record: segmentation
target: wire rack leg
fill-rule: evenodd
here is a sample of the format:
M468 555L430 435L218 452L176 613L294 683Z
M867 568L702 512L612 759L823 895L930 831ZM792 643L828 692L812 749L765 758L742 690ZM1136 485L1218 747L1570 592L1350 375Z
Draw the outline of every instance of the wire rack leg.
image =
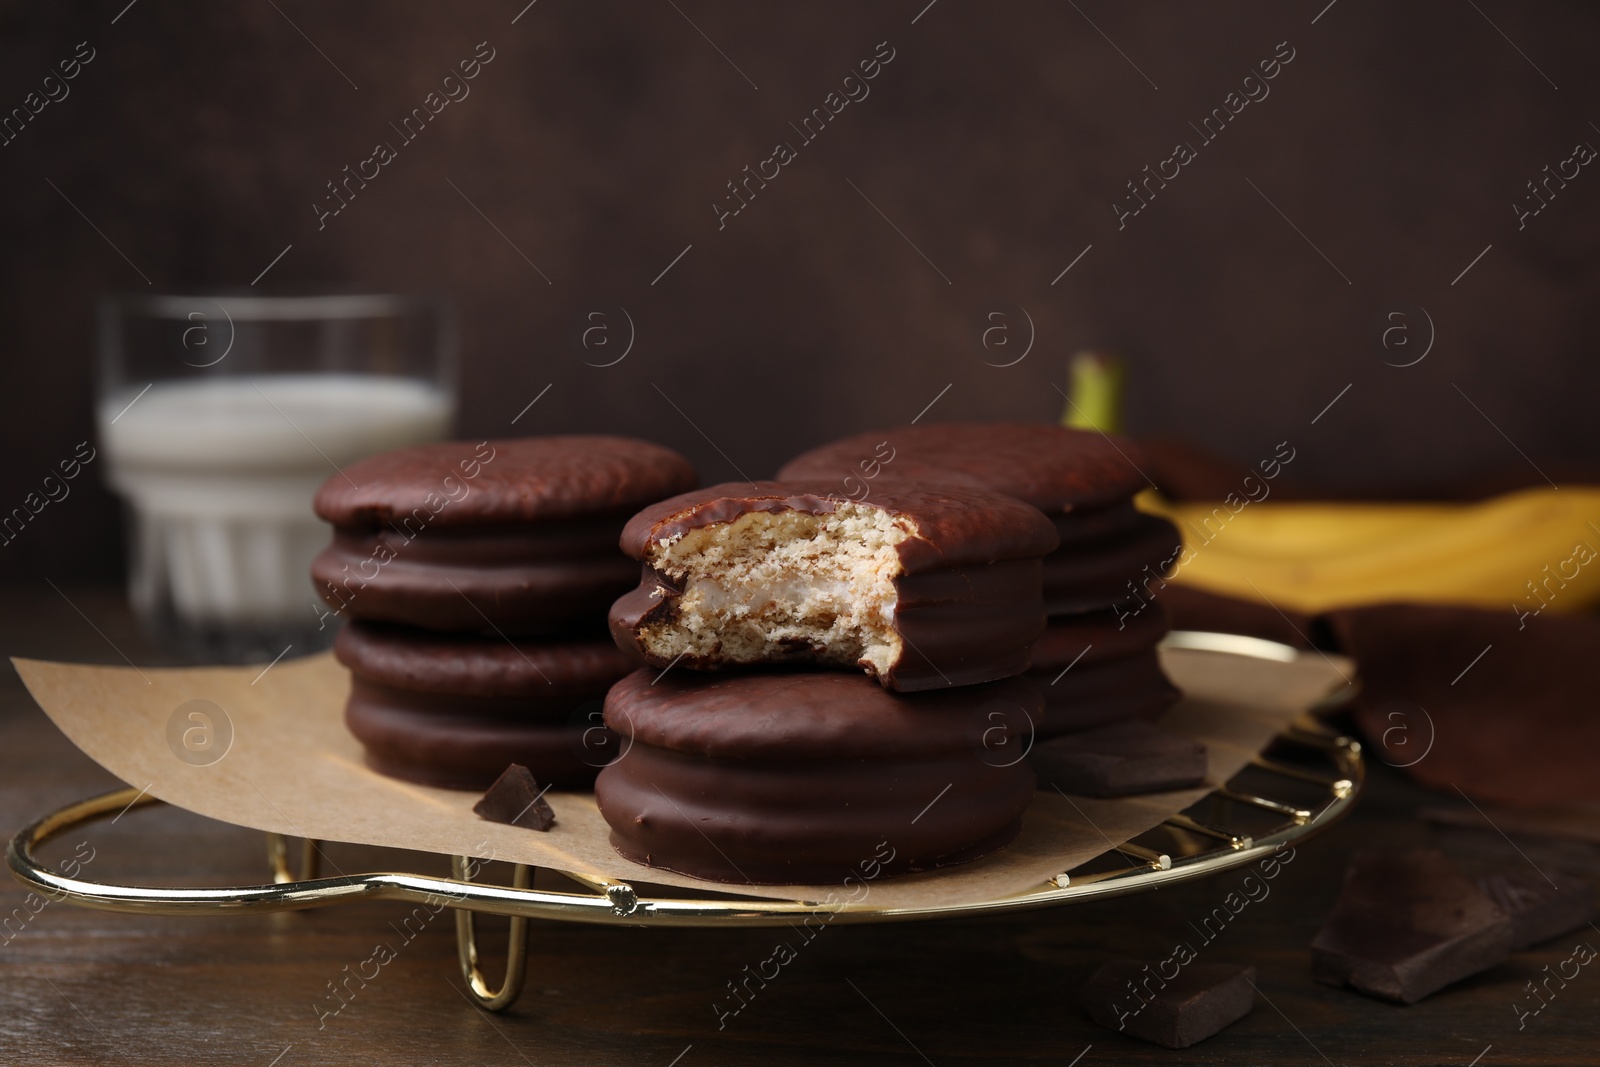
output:
M455 917L459 963L471 997L480 1007L490 1011L501 1011L511 1006L521 994L526 975L527 917L515 916L509 920L509 938L504 979L498 990L491 987L480 968L473 912L457 908ZM466 857L452 856L453 877L469 882L476 865ZM524 890L531 885L532 869L525 864L513 864L513 887Z
M288 839L282 835L268 832L267 837L269 862L272 869L275 884L283 884L300 880L317 879L319 872L319 853L316 840L303 839L300 866L302 871L298 876L291 871L288 861Z

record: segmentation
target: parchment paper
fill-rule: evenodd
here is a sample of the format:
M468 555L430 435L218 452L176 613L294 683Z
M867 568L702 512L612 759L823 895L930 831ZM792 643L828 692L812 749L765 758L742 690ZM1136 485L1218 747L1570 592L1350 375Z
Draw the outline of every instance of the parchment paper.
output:
M835 886L733 886L694 879L626 861L609 846L608 830L590 795L547 793L558 821L545 833L482 821L470 811L479 794L420 787L386 778L365 768L361 749L342 724L349 674L326 652L270 667L157 669L78 665L17 659L13 663L35 700L70 740L114 775L172 805L241 826L293 836L513 861L616 879L789 900L822 901ZM1142 833L1206 795L1204 788L1115 800L1067 799L1053 791L1037 793L1019 836L1010 846L966 865L871 882L870 901L884 907L945 906L1026 891ZM1162 650L1165 669L1186 695L1163 724L1209 745L1211 782L1222 783L1296 715L1344 683L1351 666L1307 655L1290 664L1192 650ZM233 736L224 756L206 766L180 759L168 737L177 708L193 700L211 701L224 711ZM190 728L187 713L177 716L180 727Z

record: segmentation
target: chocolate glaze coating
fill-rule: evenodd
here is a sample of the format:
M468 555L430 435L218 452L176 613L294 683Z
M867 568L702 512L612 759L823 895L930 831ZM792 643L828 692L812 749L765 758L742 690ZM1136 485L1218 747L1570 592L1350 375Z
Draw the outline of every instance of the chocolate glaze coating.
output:
M608 605L634 582L634 571L614 547L625 518L640 505L695 484L688 461L661 446L619 437L569 436L433 444L386 453L358 462L324 483L313 501L318 514L335 525L333 543L314 560L311 574L318 593L338 614L442 630L540 635L598 630Z
M899 486L872 499L871 505L914 520L918 533L895 546L905 573L896 582L895 628L905 640L901 656L879 680L888 688L908 692L980 683L1021 673L1028 667L1030 647L1044 626L1038 558L1055 545L1054 526L1036 509L1004 496L977 490ZM647 508L629 521L621 539L624 551L643 560L652 546L696 528L730 522L747 513L790 510L831 515L840 501L826 495L827 487L803 483L729 483L682 495ZM610 614L611 630L619 648L639 662L663 668L673 662L644 648L639 628L674 620L680 586L646 565L638 588L617 601ZM714 654L679 658L678 665L706 671L730 666ZM810 647L798 646L776 663L801 664L816 658Z
M618 851L639 862L711 880L750 883L802 883L839 879L871 862L878 876L968 860L1009 840L1016 832L1034 786L1021 746L1039 711L1038 694L1019 680L911 696L891 694L861 675L837 673L752 673L705 679L674 672L661 678L642 669L616 685L606 699L605 723L624 736L625 755L602 771L595 795Z
M1041 740L1131 719L1158 719L1181 695L1162 672L1156 646L1169 629L1165 614L1158 604L1151 609L1136 611L1113 609L1050 617L1046 629L1032 649L1032 666L1027 676L1036 682L1045 696L1046 712L1039 734Z
M512 643L501 638L444 634L357 620L344 626L335 640L335 656L357 676L395 688L451 696L518 697L546 701L584 700L601 697L610 686L632 669L612 643L602 640L554 643L529 641Z
M1138 512L1135 520L1120 533L1106 540L1058 549L1043 560L1044 595L1047 611L1053 615L1088 611L1138 596L1147 598L1162 587L1168 564L1178 559L1183 541L1175 526L1164 518Z
M345 716L348 729L363 744L370 767L387 776L443 788L480 791L489 787L511 762L527 766L540 783L559 789L586 789L599 769L618 750L617 739L597 723L598 701L572 698L538 702L520 697L457 697L398 689L354 677Z
M1025 677L1035 682L1045 697L1045 714L1038 731L1039 739L1045 740L1128 720L1158 720L1182 695L1164 675L1154 648L1095 663L1083 661L1072 667L1030 671Z
M827 479L832 492L876 500L905 482L980 487L1023 499L1051 517L1058 531L1059 547L1044 560L1045 609L1052 615L1087 611L1143 594L1142 583L1162 575L1181 550L1181 536L1167 520L1137 511L1130 498L1145 486L1139 449L1129 440L1042 424L978 423L904 427L858 435L815 448L790 461L778 472L782 479Z
M328 479L317 492L313 506L320 517L340 528L377 529L412 516L419 507L431 513L426 525L445 527L540 523L555 520L627 514L652 501L691 488L697 479L688 461L670 449L638 439L597 435L571 435L501 439L480 443L461 441L437 443L395 450L361 460Z
M478 563L468 551L452 564L415 559L403 548L381 566L372 562L390 535L383 533L356 534L337 530L333 542L313 561L312 578L325 603L345 616L447 631L528 636L599 632L609 604L636 580L636 566L615 550L613 541L622 521L619 516L585 553L574 552L563 558L543 558L531 552L519 562Z
M1116 723L1041 742L1033 747L1028 756L1042 787L1067 793L1104 798L1189 788L1203 783L1208 769L1207 750L1203 744L1138 719Z
M1070 551L1081 547L1124 539L1139 528L1142 513L1130 498L1092 509L1074 509L1068 512L1048 513L1057 529L1060 542L1059 550Z
M856 496L865 485L872 500L891 482L905 481L963 485L1001 492L1025 501L1050 514L1100 507L1128 498L1147 484L1138 468L1146 464L1138 447L1131 440L1040 423L934 423L868 432L825 444L792 459L779 472L780 479L825 479L842 495Z
M366 748L369 764L385 775L447 788L483 789L513 761L527 766L540 782L560 788L585 788L603 763L617 751L617 740L600 722L601 699L611 684L630 669L615 648L602 640L553 644L444 634L374 623L352 622L336 638L335 655L352 672L352 687L346 710L346 725Z
M895 547L907 575L959 566L1044 556L1059 544L1053 524L1037 509L1007 496L980 487L896 485L874 495L865 504L911 520L918 532ZM795 511L821 515L834 513L845 500L833 484L814 481L731 482L686 492L644 508L627 522L619 544L630 557L643 560L649 547L701 527L730 522L747 513Z
M1042 699L1036 687L1019 677L971 687L906 696L885 691L858 674L825 671L762 671L700 676L675 670L663 675L639 669L618 682L605 696L605 725L642 744L715 760L778 762L913 758L982 750L997 739L985 737L991 709L1017 708L1014 725L1021 733L1042 714Z
M1032 669L1036 671L1059 671L1074 663L1086 666L1153 649L1169 631L1170 623L1159 601L1152 609L1136 612L1114 608L1068 615L1051 616L1044 631L1034 645L1032 652Z

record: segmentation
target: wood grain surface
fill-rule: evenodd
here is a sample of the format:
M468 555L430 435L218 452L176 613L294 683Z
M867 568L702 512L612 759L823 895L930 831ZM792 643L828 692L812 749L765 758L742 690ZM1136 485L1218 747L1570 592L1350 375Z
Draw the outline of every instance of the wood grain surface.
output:
M1077 988L1100 962L1115 955L1165 957L1242 880L1242 871L1154 893L1007 918L825 929L735 1015L728 984L770 956L782 930L640 930L533 924L528 989L511 1012L490 1017L465 999L447 912L408 936L401 904L371 904L295 914L200 919L115 915L33 900L9 879L0 884L0 911L13 916L0 937L0 1063L269 1064L576 1064L611 1065L976 1063L1351 1064L1593 1064L1600 1037L1600 972L1581 972L1519 1031L1514 1005L1530 1004L1525 988L1584 941L1600 946L1600 931L1565 936L1409 1008L1388 1005L1311 981L1307 950L1354 847L1433 841L1475 869L1528 863L1600 874L1600 852L1588 845L1505 839L1491 828L1438 831L1417 820L1418 807L1462 801L1423 790L1379 765L1354 816L1299 852L1270 888L1198 952L1202 960L1255 964L1261 990L1253 1014L1215 1038L1179 1053L1147 1045L1093 1025L1076 1002ZM266 880L262 836L167 809L154 808L52 843L46 857L58 863L90 855L83 877L133 883L224 885ZM10 673L0 685L0 824L7 834L46 810L120 785L60 737ZM5 594L0 630L6 653L101 662L155 662L113 590ZM328 859L340 870L444 870L441 858L332 845ZM396 955L364 984L347 976L364 968L381 942ZM330 982L352 990L336 1015ZM504 924L479 921L493 947Z

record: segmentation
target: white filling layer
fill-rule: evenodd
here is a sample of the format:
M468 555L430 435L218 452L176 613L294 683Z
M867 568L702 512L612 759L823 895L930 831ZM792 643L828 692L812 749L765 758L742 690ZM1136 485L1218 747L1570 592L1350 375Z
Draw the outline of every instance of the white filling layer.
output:
M651 548L647 562L685 588L676 603L676 618L644 627L640 636L649 652L668 661L681 655L739 664L793 660L848 666L863 663L881 676L899 657L902 643L893 626L896 597L894 581L903 571L895 546L915 533L911 521L875 508L842 502L833 514L816 515L794 511L746 513L732 522L700 527Z

